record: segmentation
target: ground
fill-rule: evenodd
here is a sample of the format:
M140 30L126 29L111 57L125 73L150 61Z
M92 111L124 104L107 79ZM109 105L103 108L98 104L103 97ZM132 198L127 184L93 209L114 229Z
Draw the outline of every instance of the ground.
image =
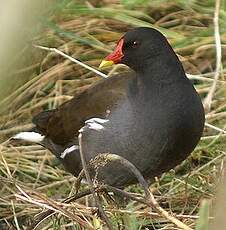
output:
M73 229L89 229L91 225L96 229L105 229L105 223L95 213L95 208L87 206L87 200L83 199L63 205L62 200L73 194L75 189L75 178L65 172L59 163L50 152L37 145L24 143L13 144L7 140L18 131L31 129L31 117L42 110L53 109L99 79L97 75L53 52L44 51L30 45L29 50L29 58L25 58L14 74L20 79L26 79L26 84L22 80L18 82L15 88L0 102L1 108L0 122L1 126L0 135L1 142L0 149L0 229L24 229L43 208L52 209L58 212L43 223L38 229L66 229L73 225ZM66 1L57 1L48 13L43 16L42 29L38 36L33 39L32 43L49 47L55 47L87 64L97 68L101 59L109 53L120 36L129 29L138 26L153 26L165 34L175 50L183 64L185 69L204 102L206 97L213 86L216 67L216 52L217 48L215 36L216 30L213 20L217 15L214 1L168 1L164 0L146 1L135 0L131 1L76 1L68 0ZM219 78L211 103L210 110L206 109L206 122L214 127L206 126L200 143L188 159L174 169L164 174L149 187L162 208L191 228L204 229L206 214L207 207L212 207L215 199L216 186L224 172L225 146L225 133L215 128L225 129L226 114L225 89L226 60L222 58ZM124 207L120 208L108 200L103 199L105 209L115 229L181 229L154 211L150 211L144 204L131 201ZM226 13L222 3L218 24L220 26L222 55L226 53L226 29L225 25ZM125 190L134 193L137 197L144 192L139 185L130 187ZM107 69L103 72L112 74L122 70L124 66L119 66ZM201 218L197 221L200 212Z

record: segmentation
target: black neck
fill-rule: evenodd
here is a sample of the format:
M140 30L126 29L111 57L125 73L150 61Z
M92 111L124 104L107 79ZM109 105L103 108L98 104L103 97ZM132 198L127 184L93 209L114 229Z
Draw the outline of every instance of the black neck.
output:
M142 95L143 96L151 94L151 91L161 90L161 88L165 85L174 84L175 82L182 81L186 81L188 80L186 76L182 65L173 51L173 56L168 55L168 57L165 56L161 58L151 59L146 61L148 62L144 63L141 64L143 64L142 68L137 68L135 72L136 72L136 77L131 84L129 88L129 94L134 96L141 93Z
M136 70L137 76L137 80L143 82L144 84L153 83L172 83L176 81L179 81L185 78L186 78L185 73L183 67L175 53L173 52L171 55L159 57L155 59L154 58L147 60L147 62L142 64L145 64L141 67L143 68L139 68Z

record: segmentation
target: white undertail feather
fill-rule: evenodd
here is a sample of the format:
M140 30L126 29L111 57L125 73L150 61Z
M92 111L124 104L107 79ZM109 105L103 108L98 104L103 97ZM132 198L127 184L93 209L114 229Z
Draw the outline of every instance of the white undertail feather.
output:
M21 132L19 133L14 136L13 137L12 139L22 140L30 142L39 143L43 141L45 137L46 136L39 134L41 133L33 132Z

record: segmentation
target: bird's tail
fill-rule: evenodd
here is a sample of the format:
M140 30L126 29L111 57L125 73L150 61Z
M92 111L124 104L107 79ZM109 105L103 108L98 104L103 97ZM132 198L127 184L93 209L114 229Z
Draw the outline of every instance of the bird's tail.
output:
M50 139L47 137L36 131L27 131L25 132L21 132L12 137L11 140L17 140L30 142L39 144L51 151L60 161L64 166L67 171L76 176L78 175L81 169L81 164L79 150L79 146L74 143L67 143L67 145L60 145L55 143Z
M32 121L35 126L35 127L30 130L31 131L21 132L12 137L11 139L16 140L22 140L35 143L42 144L43 140L44 142L46 131L46 127L48 127L48 122L55 110L52 110L48 111L44 111L35 116L32 120Z

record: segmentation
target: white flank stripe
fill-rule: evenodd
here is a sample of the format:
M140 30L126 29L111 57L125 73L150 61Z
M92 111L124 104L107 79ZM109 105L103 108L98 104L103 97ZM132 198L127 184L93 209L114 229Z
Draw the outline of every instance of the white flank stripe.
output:
M74 151L74 150L78 150L79 148L79 146L77 145L72 145L74 146L70 146L70 147L65 149L63 153L62 152L60 156L63 160L67 154Z
M101 124L104 124L110 121L106 119L96 118L92 118L90 119L85 121L85 125L87 125L84 127L88 127L90 129L97 130L95 131L103 130L105 127ZM81 132L84 130L79 131Z
M104 126L100 124L96 123L92 122L94 123L89 123L85 124L87 125L89 129L96 130L97 131L105 129L104 128Z
M46 137L44 136L39 133L33 132L21 132L19 133L14 136L13 136L12 140L13 139L23 140L31 142L39 143Z
M87 120L86 119L85 124L90 123L96 123L103 124L108 122L109 120L108 119L96 118L92 118Z

